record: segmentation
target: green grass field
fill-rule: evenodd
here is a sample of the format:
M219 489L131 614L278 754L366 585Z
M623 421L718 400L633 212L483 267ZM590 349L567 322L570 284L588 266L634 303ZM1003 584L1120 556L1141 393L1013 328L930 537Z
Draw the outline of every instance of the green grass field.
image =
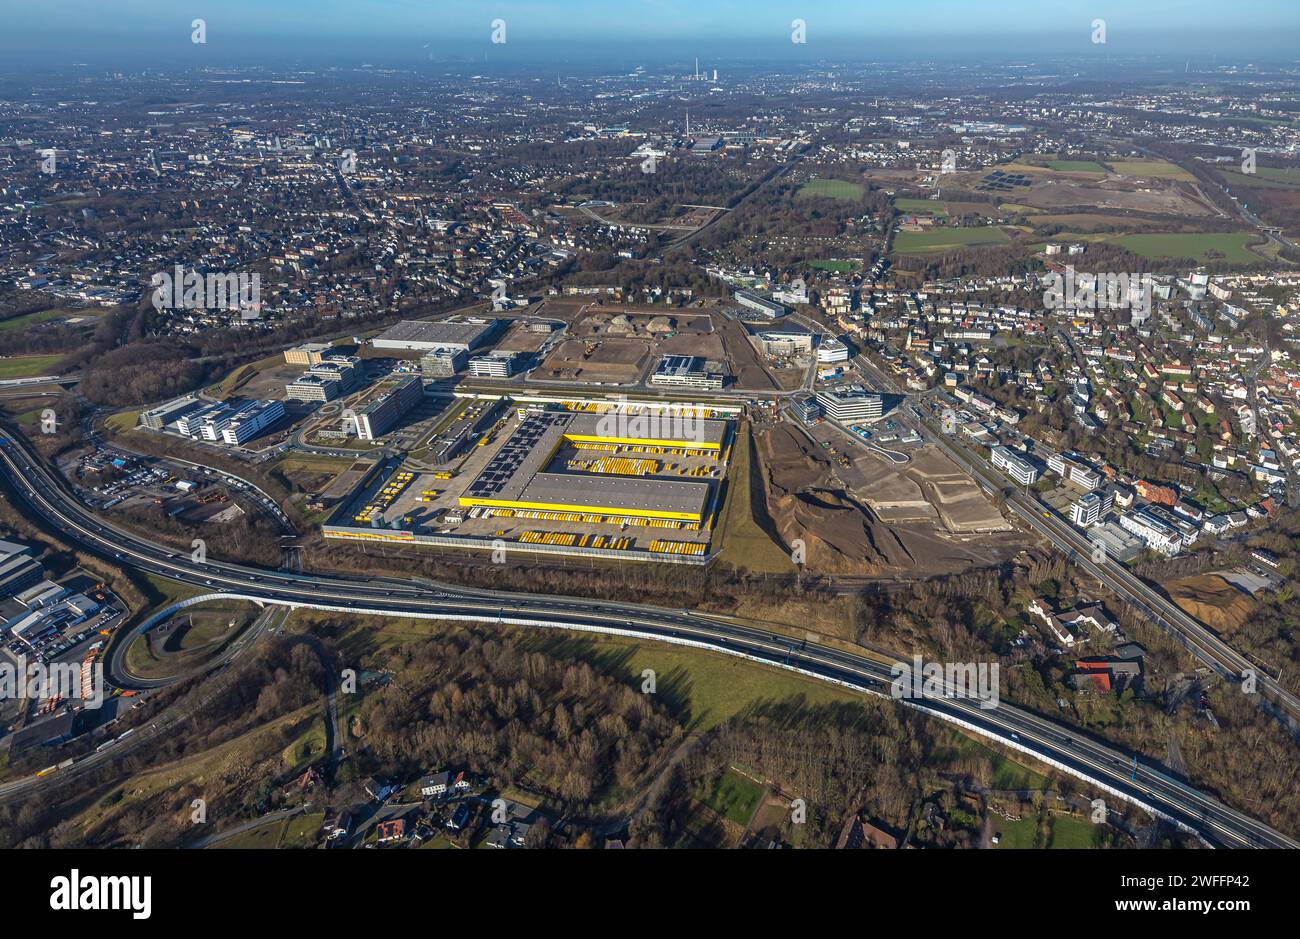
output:
M104 420L104 427L113 435L119 435L132 431L139 423L140 410L129 410L116 413L109 416Z
M1109 172L1106 167L1093 161L1067 160L1054 160L1047 163L1050 168L1059 172L1084 172L1105 174Z
M643 671L648 668L656 673L656 694L689 731L704 733L758 701L778 702L800 697L807 706L841 703L861 703L864 696L792 673L754 664L729 655L619 637L588 635L543 634L520 634L525 647L539 646L561 657L591 661L611 673L624 674L639 688Z
M694 797L700 802L731 821L742 827L747 825L763 794L763 786L729 767L721 776L713 780L711 785L696 792Z
M256 827L215 845L213 849L280 849L307 848L313 845L324 821L324 812L302 814Z
M1300 170L1259 167L1255 174L1243 174L1238 167L1230 170L1218 168L1218 170L1229 184L1255 188L1291 190L1300 190Z
M1137 234L1120 236L1112 241L1139 255L1151 259L1174 258L1189 258L1202 262L1211 260L1206 254L1211 251L1219 252L1227 262L1247 264L1260 260L1259 256L1248 250L1246 246L1261 240L1259 235L1241 232L1222 233L1152 234Z
M969 247L1009 244L1009 238L999 227L978 227L974 228L940 228L917 232L899 231L894 238L894 253L902 255L937 253Z
M50 355L16 356L0 358L0 380L23 378L56 374L55 366L66 356L60 354Z
M61 318L69 314L68 310L60 308L54 308L23 315L0 321L0 332L16 330L29 326Z
M1300 186L1300 168L1287 168L1257 167L1255 175L1274 182Z
M865 190L861 184L839 179L814 179L802 185L796 193L798 197L817 196L853 202L860 201Z
M739 429L731 460L726 501L714 532L714 543L719 546L718 561L736 567L743 566L753 571L777 573L791 573L796 569L789 555L755 520L755 512L764 510L754 504L762 497L750 490L756 461L751 433L746 425Z
M924 215L936 217L948 217L945 203L940 200L920 199L907 198L903 197L894 199L895 208L901 213L912 215Z
M1000 843L994 847L1001 849L1030 849L1037 848L1060 849L1087 849L1093 847L1096 828L1090 821L1063 815L1052 815L1048 821L1049 829L1045 843L1038 843L1039 818L1032 814L1026 814L1016 821L1010 821L994 816L992 821L993 829L1001 834Z

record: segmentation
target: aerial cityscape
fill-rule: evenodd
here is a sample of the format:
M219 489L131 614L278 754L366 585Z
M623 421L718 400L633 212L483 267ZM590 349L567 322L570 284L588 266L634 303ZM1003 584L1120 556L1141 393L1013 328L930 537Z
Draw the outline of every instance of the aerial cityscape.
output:
M1115 4L988 3L984 16L922 1L866 24L852 6L668 4L621 12L590 3L476 5L445 16L371 0L309 18L305 4L213 6L72 4L59 37L15 6L0 84L0 845L52 849L702 849L1073 850L1121 858L1132 850L1287 849L1300 840L1300 464L1300 14L1285 3L1245 2L1237 16L1195 1L1131 15Z

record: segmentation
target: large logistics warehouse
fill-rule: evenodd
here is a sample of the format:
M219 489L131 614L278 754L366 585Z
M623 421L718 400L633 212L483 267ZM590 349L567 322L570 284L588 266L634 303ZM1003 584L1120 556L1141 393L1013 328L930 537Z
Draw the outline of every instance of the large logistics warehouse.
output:
M710 509L714 489L708 482L647 476L552 473L542 471L565 442L581 446L594 444L720 453L728 432L728 422L703 419L663 419L610 413L605 415L547 411L528 414L495 456L458 498L461 506L578 513L609 518L641 518L703 523Z

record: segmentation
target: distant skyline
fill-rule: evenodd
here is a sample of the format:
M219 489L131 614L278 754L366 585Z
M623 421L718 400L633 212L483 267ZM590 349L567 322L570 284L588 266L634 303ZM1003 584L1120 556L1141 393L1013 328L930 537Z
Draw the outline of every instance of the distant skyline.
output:
M1300 57L1300 4L1293 0L1239 0L1227 4L1210 0L1059 0L1053 4L1035 0L914 0L904 3L857 0L470 0L457 4L430 0L178 0L0 0L0 50L29 60L47 55L51 62L121 58L162 64L197 52L190 38L192 19L205 20L208 42L197 50L210 63L338 57L386 61L486 54L491 59L571 58L585 48L606 59L672 49L678 56L699 54L814 59L822 57L917 58L965 53L1017 55L1109 52L1119 55L1221 52L1224 56ZM1105 19L1108 43L1100 47L1091 43L1092 21ZM791 22L798 17L806 22L806 44L791 43ZM506 21L506 45L491 43L492 21Z

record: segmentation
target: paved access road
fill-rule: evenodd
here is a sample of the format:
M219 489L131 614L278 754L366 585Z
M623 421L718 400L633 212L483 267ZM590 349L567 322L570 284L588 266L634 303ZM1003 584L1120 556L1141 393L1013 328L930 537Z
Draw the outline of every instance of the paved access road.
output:
M258 569L211 560L199 565L185 555L116 528L89 514L55 475L12 436L0 443L0 473L24 505L66 540L121 566L262 603L366 614L484 622L626 635L703 648L791 670L869 693L888 696L895 675L887 661L746 626L721 618L644 605L425 584L388 578L350 578ZM1300 843L1192 788L1130 754L1008 704L982 710L977 701L960 698L929 698L902 702L1056 765L1122 800L1138 804L1194 832L1214 844L1236 847L1300 847ZM31 777L0 785L0 799L29 795L56 777Z

